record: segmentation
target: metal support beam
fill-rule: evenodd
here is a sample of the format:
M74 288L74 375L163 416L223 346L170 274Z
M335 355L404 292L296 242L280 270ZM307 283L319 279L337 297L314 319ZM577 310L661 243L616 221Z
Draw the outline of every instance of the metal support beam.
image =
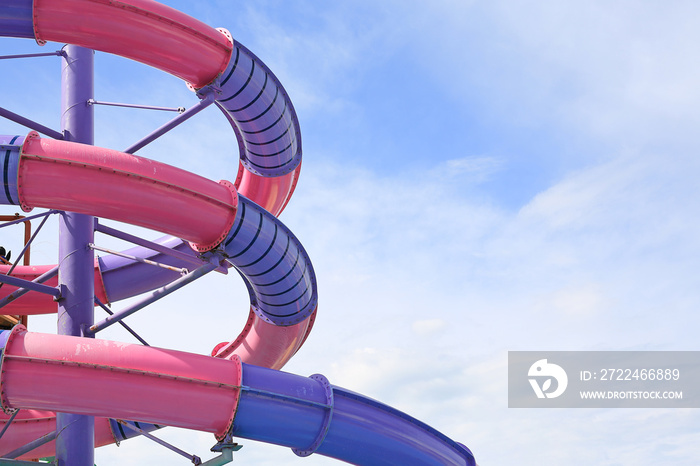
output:
M163 111L176 112L181 114L186 111L185 107L169 107L151 106L135 104L118 103L97 101L93 99L88 100L88 105L95 105L110 106L128 108Z
M142 263L158 267L177 272L183 275L187 274L188 270L183 268L175 267L169 265L154 261L127 254L106 248L100 247L90 243L88 246L92 249L125 258L133 261Z
M60 140L64 139L64 134L20 115L10 111L4 108L0 107L0 116L21 125L36 131L52 138Z
M55 430L17 449L5 454L4 458L9 459L15 459L23 455L28 453L41 446L52 441L57 438L57 434Z
M0 56L0 60L7 59L35 58L39 57L58 56L65 56L65 52L62 50L58 50L60 51L42 53L20 54L10 55L6 55Z
M124 322L120 321L120 325L130 333L145 346L151 346ZM96 297L95 298L95 302L97 305L111 316L114 314L111 310Z
M177 126L183 123L215 102L215 96L213 92L210 92L199 102L178 116L128 148L123 152L132 154L144 147Z
M65 293L58 302L58 333L62 335L82 336L82 327L94 324L94 251L87 246L94 241L94 217L65 211L59 218L59 285ZM62 62L62 112L61 125L66 140L86 144L94 144L94 129L93 108L86 103L94 97L94 50L67 44L63 49L65 53ZM69 413L56 413L56 428L61 433L56 440L56 456L59 466L94 466L94 417Z
M175 258L194 265L198 267L206 262L194 256L186 254L159 244L127 233L107 226L96 221L95 231L106 234L113 237L127 241L132 243Z
M155 436L139 428L132 424L120 419L115 419L118 423L143 435L153 441L188 459L195 465L201 465L202 463L201 459L198 456L190 454Z
M0 438L2 438L2 437L10 426L19 412L21 410L17 409L16 409L11 416L6 422L5 426L0 433Z
M84 334L91 336L100 331L105 329L175 291L194 281L212 271L218 267L218 265L209 263L199 268L155 291L149 296L114 314L100 322L84 329Z
M0 308L1 308L32 290L25 287L26 288L21 288L10 294L0 301ZM58 265L38 277L29 283L40 284L52 278L58 274Z
M4 222L0 225L0 228L2 228L21 223L25 222L50 215L60 212L56 210L49 210L49 211L31 216L25 217L24 216L15 220Z
M8 276L11 275L14 270L19 263L20 259L24 257L25 253L30 250L32 242L33 242L37 235L41 230L48 219L48 216L45 216L40 224L37 229L29 239L25 239L25 244L23 248L18 256L15 260L15 263L12 265L7 273ZM2 283L0 283L0 288L2 287ZM29 264L25 262L25 266Z
M30 281L18 278L13 276L0 274L0 283L6 283L10 285L25 289L28 291L35 291L53 296L58 299L61 295L60 288L52 287L38 283L35 281Z

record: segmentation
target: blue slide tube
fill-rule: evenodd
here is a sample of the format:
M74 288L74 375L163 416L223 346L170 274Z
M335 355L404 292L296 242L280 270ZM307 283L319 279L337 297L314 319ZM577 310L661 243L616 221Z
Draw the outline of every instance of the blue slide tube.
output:
M290 447L301 457L315 453L355 464L390 465L476 465L470 450L422 422L404 413L365 396L329 384L323 376L304 377L284 372L243 364L242 393L232 432L234 436Z
M34 38L34 34L32 16L33 0L2 0L3 5L0 8L0 30L3 36L21 38Z
M283 326L295 324L308 318L317 306L317 290L315 274L310 260L302 245L289 229L273 215L246 198L239 196L239 203L234 223L222 246L227 259L240 273L249 289L252 309L264 321ZM158 288L179 277L177 272L155 267L118 256L108 256L99 259L106 293L110 301L116 301ZM191 268L193 264L140 246L123 252L127 254L181 268ZM182 240L170 237L163 237L157 243L196 258L196 253Z

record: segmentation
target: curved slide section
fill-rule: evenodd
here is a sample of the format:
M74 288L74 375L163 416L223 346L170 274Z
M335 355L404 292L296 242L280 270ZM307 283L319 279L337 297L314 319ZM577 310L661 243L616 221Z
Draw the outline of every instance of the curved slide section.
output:
M9 180L5 191L26 210L36 207L49 207L99 216L159 230L198 244L220 244L217 253L237 268L249 286L254 316L242 335L227 346L226 356L231 357L240 346L247 362L280 368L298 348L310 325L309 317L315 312L317 300L315 275L308 256L295 236L271 214L237 193L232 185L224 181L217 183L171 166L136 156L98 147L41 138L33 131L28 137L0 137L11 142L4 154L5 164L0 165L0 178ZM96 275L107 298L126 298L157 287L179 277L177 272L155 270L146 264L126 265L106 259ZM165 239L160 244L169 244L181 252L193 254L192 250L179 239ZM191 264L163 257L162 262L179 267L191 267ZM132 255L160 260L151 253L131 250ZM56 308L51 298L43 297L44 310ZM18 312L12 305L7 312ZM27 313L36 313L38 307ZM195 217L202 220L190 222Z
M141 157L94 146L42 138L34 131L26 138L11 138L23 144L5 156L9 166L18 166L17 172L6 173L0 167L0 177L10 179L17 190L9 197L19 199L23 209L28 210L34 207L46 207L93 215L161 231L189 241L203 250L219 246L216 251L239 270L253 292L253 308L261 319L279 326L293 325L306 320L316 308L316 282L311 262L299 241L276 217L237 193L232 184L226 181L216 182L168 165Z
M56 428L53 410L96 416L96 446L129 437L110 417L128 419L147 424L147 431L166 424L210 432L221 438L227 434L291 447L300 457L316 453L359 464L475 464L471 452L423 423L378 402L329 384L323 376L301 377L277 371L299 350L313 325L317 303L316 281L312 265L299 241L276 217L285 207L296 185L301 165L301 138L296 114L287 93L272 72L251 51L234 42L227 30L216 30L176 10L150 0L6 0L0 7L0 35L65 42L120 55L150 65L184 79L201 99L214 100L231 125L238 142L240 165L235 182L215 182L153 160L107 149L41 138L34 131L27 136L2 137L0 157L1 203L73 211L139 225L172 235L159 240L157 250L137 246L126 253L184 268L233 266L242 275L251 295L249 320L237 339L215 346L211 357L114 342L28 333L22 326L1 334L0 400L6 413L23 409L0 443L0 455ZM110 255L95 262L95 291L103 302L112 302L162 287L180 275ZM3 308L3 313L55 313L55 302L32 292ZM12 274L30 279L45 275L53 266L17 267ZM50 443L30 456L51 455ZM166 248L179 253L177 258L162 253ZM14 291L6 284L0 299Z
M238 437L291 447L300 457L315 453L356 464L417 465L475 464L471 451L417 420L374 400L329 384L325 377L317 375L309 378L241 363L238 357L230 360L122 343L26 332L21 325L0 333L2 352L0 387L3 409L7 411L29 404L50 411L62 409L86 415L126 418L159 425L171 425L214 433L220 438L230 431ZM112 435L101 426L96 435ZM76 378L82 382L78 388L71 381ZM44 388L51 385L50 395ZM98 437L98 445L106 440Z
M167 71L192 83L201 97L213 94L237 136L241 162L235 185L241 194L275 215L281 212L294 190L301 165L301 140L297 118L291 101L274 74L256 57L242 45L234 43L226 31L218 31L173 9L149 0L130 2L70 0L44 1L12 0L1 6L2 32L19 37L36 37L37 41L52 40L71 43L121 55ZM243 332L229 343L216 346L219 357L239 354L252 363L281 368L296 351L310 330L314 318L281 328L260 318L260 294L251 289L251 317ZM150 266L132 262L126 264L117 257L100 258L96 276L95 290L106 290L106 295L98 297L104 302L113 302L162 287L180 276L175 273L154 272ZM12 314L32 314L57 312L51 297L29 293L3 311ZM176 267L191 268L193 263L183 263L142 248L124 252L143 259L157 260ZM27 268L20 266L12 274L30 279L40 276L35 267ZM177 246L178 250L191 256L197 264L196 254L187 247ZM0 300L15 290L6 285L0 291ZM171 245L180 243L164 237L163 242ZM201 250L206 250L212 243L203 242ZM32 6L35 21L32 25Z

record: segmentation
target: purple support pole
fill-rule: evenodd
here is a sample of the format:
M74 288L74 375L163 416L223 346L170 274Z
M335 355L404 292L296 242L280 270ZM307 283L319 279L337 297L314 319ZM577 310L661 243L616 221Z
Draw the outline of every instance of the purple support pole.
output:
M88 245L94 241L94 217L65 211L59 219L59 284L63 294L58 303L58 333L62 335L83 336L82 328L94 324L94 252ZM93 144L94 136L93 107L87 104L94 94L93 76L94 62L94 50L66 44L62 61L62 109L61 126L66 141ZM59 466L94 466L94 417L67 413L57 413L57 421L56 456Z

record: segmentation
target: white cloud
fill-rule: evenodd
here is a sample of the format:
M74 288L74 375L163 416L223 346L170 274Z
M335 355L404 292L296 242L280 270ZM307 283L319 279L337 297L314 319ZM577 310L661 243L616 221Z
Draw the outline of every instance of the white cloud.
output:
M415 321L412 325L412 329L417 335L422 336L429 336L434 335L438 332L445 327L446 323L443 319L428 319L426 320L421 320Z
M505 162L502 158L483 156L469 156L460 158L448 160L442 165L434 171L434 175L442 178L457 177L465 178L465 182L471 182L477 184L482 182L494 176L495 173L502 169Z

